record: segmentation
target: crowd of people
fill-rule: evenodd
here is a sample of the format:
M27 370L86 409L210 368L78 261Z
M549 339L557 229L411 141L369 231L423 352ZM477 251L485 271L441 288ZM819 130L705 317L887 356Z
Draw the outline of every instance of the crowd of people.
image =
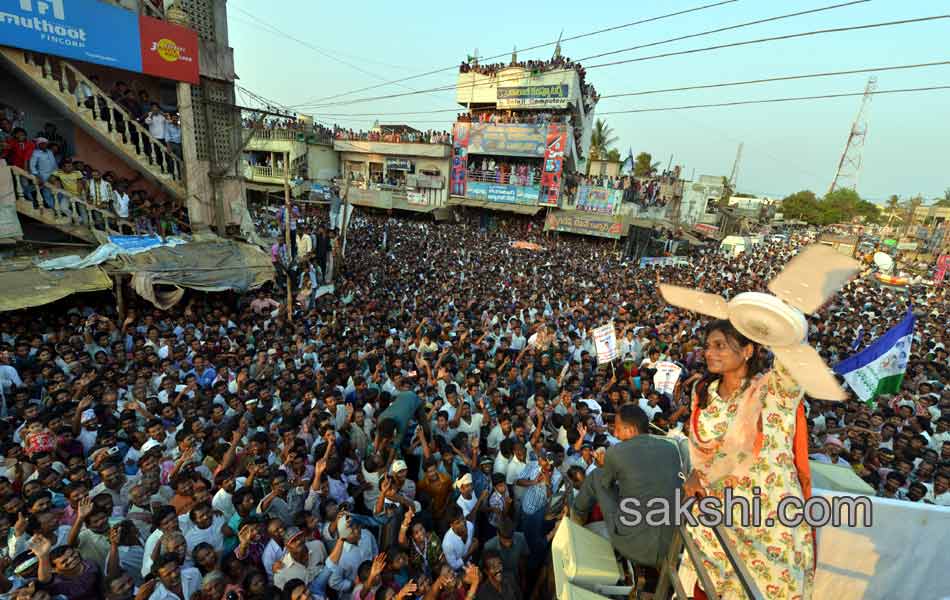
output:
M494 63L483 65L474 60L464 61L460 64L459 72L464 74L472 72L493 77L503 70L513 67L519 67L538 74L550 71L566 69L573 69L578 75L585 104L585 110L589 111L597 102L599 98L593 85L586 82L586 71L580 63L558 54L548 60L536 60L520 61L514 60L508 63Z
M328 141L334 139L335 132L337 128L336 125L332 128L319 123L296 118L258 117L246 117L242 119L243 127L247 129L276 130L288 130L308 134L312 133L317 135L319 139Z
M644 210L666 207L678 197L682 198L682 184L670 173L665 172L660 175L647 178L639 178L628 175L618 176L598 175L566 174L564 178L564 196L569 204L573 204L577 201L579 188L583 186L605 188L609 190L623 190L622 202L635 204Z
M53 123L48 123L31 140L23 127L14 125L7 117L1 117L0 122L0 160L29 173L33 179L21 175L17 180L21 194L36 207L43 206L61 216L75 220L79 223L88 223L95 218L82 205L72 206L71 198L80 199L121 219L132 223L136 233L156 233L163 236L174 235L189 230L187 212L182 202L165 196L152 194L135 186L142 180L141 174L131 179L68 155L66 142Z
M422 131L409 130L395 131L373 130L369 131L335 128L334 138L338 140L401 143L452 144L452 133L445 131L438 131L434 130Z
M690 430L691 386L704 375L709 347L702 318L668 306L656 291L660 280L732 297L742 290L762 291L800 243L762 245L737 257L694 249L687 266L636 269L617 256L608 240L542 234L535 221L513 219L487 231L467 222L442 224L356 213L347 234L345 258L325 219L292 213L295 256L316 256L313 284L291 280L296 289L333 283L335 288L319 295L296 295L289 319L283 286L240 296L194 293L165 313L132 299L121 316L109 295L77 295L45 308L0 314L0 385L3 462L0 468L0 527L7 532L0 591L17 600L49 598L128 600L401 599L445 600L554 599L549 544L584 481L611 466L612 449L638 431L647 440ZM809 321L809 340L830 364L850 353L862 326L864 345L899 320L910 303L921 314L903 389L870 405L854 400L835 404L806 398L808 445L815 458L851 468L884 496L950 506L950 394L945 320L949 308L946 287L898 293L859 279ZM591 330L613 322L621 357L598 365ZM651 377L662 360L683 368L674 394L658 393ZM767 350L755 347L756 365L772 362ZM512 241L536 242L543 250L517 250Z
M471 181L528 186L533 185L539 185L542 171L541 165L537 161L501 159L496 161L494 157L483 157L479 160L470 158L467 178Z
M554 122L566 122L566 116L544 111L492 111L472 111L458 114L456 122L501 124L505 123L532 124L544 124Z

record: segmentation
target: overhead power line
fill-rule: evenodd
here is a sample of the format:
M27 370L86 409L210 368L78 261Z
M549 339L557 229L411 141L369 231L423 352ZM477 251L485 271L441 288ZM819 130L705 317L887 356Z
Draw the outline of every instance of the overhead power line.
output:
M249 24L262 29L278 36L286 38L314 51L318 54L340 63L364 74L379 79L385 79L385 77L375 73L343 59L323 49L282 30L276 26L265 21L259 17L241 8L237 8L238 11L248 16L254 21ZM408 86L398 86L411 91L413 91ZM285 108L293 110L293 106ZM429 93L424 91L422 93Z
M648 61L677 56L701 53L730 48L836 33L865 30L926 22L950 18L950 15L936 15L918 18L816 30L722 44L640 57L586 66L586 70L601 68L623 64ZM407 96L419 93L434 91L440 91L459 88L464 90L484 86L497 86L503 83L521 80L521 75L514 77L497 77L485 82L475 82L461 86L452 85L411 92L398 93L375 97L359 98L318 105L313 105L308 107L315 109L332 106L345 105Z
M748 80L699 84L675 87L610 94L600 96L600 100L624 97L649 95L665 93L761 84L765 83L851 75L856 74L925 68L940 66L950 66L950 60L913 64L875 67L805 74L778 76ZM452 112L459 113L461 107L447 109L373 113L315 113L325 117L385 116L429 114Z
M869 2L872 0L853 0L848 2L770 17L755 20L681 36L664 40L596 54L579 59L580 62L650 47L658 45L676 42L757 25L800 16L817 13Z
M528 52L566 42L653 22L738 2L740 0L722 0L717 2L703 5L661 15L637 20L627 23L572 36L551 42L547 42L522 49L521 52ZM415 75L405 77L325 97L310 100L295 106L304 106L387 86L428 76L439 73L458 69L458 64L451 66L432 70ZM509 55L510 51L487 57L482 57L483 60L491 60Z
M865 92L858 92L807 96L787 97L766 99L735 101L730 102L663 107L622 110L601 113L601 116L650 112L662 112L705 108L726 107L746 105L789 102L864 96ZM878 90L871 93L874 95L881 95L930 91L943 90L950 90L950 85L942 85L913 88L906 88L887 90Z
M863 96L865 91L856 92L786 97L713 103L685 105L662 107L652 107L604 112L602 116L653 112L670 112L704 108L730 107L734 106L819 100ZM875 91L872 95L886 95L908 93L916 93L930 91L950 90L950 85L937 85L923 87L882 90ZM399 124L446 124L445 120L406 120ZM340 119L352 122L371 122L375 119Z

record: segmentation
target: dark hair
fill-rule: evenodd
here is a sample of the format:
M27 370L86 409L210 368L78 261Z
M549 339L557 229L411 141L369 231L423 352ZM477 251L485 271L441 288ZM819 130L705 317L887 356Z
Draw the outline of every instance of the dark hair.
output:
M635 427L640 434L646 434L649 430L649 423L650 419L646 415L645 411L635 404L624 404L617 413L617 418L626 424Z
M736 350L748 346L752 346L753 350L751 357L747 361L748 374L750 377L758 374L765 370L765 366L762 362L759 351L760 346L740 333L728 319L717 319L709 323L704 330L706 340L713 333L718 331L722 333L731 347ZM708 391L710 384L719 379L720 375L707 372L700 381L696 383L694 390L697 396L699 409L705 408L708 403Z

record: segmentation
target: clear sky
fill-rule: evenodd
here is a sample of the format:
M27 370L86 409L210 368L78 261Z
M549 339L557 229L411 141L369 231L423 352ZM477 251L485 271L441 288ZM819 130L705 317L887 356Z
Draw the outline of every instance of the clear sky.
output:
M229 0L229 33L241 86L286 105L297 105L390 80L456 65L477 48L480 57L510 52L513 46L524 48L565 37L716 2L712 0L618 1L481 2L456 4L432 0L347 2L315 0ZM739 141L745 142L738 180L739 191L781 196L805 188L824 194L830 183L860 103L860 97L828 100L604 116L617 135L621 153L647 151L666 165L671 157L690 174L730 175ZM868 30L844 32L592 69L586 75L601 95L719 82L950 60L950 23L950 19ZM950 90L875 96L871 103L869 128L858 192L878 201L891 195L937 197L950 185L947 142L950 137ZM777 35L950 13L947 0L874 0L860 4L586 61L586 65ZM842 0L769 1L741 0L727 5L563 43L562 52L573 59L758 19L846 2ZM601 100L596 113L629 109L863 91L868 74ZM366 102L300 110L323 122L364 129L372 126L373 116L331 116L373 112L383 121L408 123L420 129L449 129L455 113L384 115L393 112L457 109L452 90ZM950 84L949 65L877 74L880 90ZM455 83L456 71L448 71L327 101L331 102L446 86ZM519 59L551 57L552 46L532 52L519 52Z

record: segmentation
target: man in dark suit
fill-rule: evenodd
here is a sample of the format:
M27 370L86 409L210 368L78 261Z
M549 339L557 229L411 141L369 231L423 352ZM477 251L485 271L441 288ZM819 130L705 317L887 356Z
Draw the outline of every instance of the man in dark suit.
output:
M674 510L676 491L682 484L679 474L681 470L679 452L676 445L665 439L648 434L649 419L638 405L628 404L621 407L616 415L614 436L622 441L606 452L604 464L590 473L573 501L572 514L575 521L584 524L590 511L595 503L600 506L611 543L617 551L637 565L655 567L666 557L674 530L673 526L658 526L646 523L646 516L653 506L647 504L651 499L662 498ZM636 524L627 513L621 514L620 504L627 498L636 499L642 517ZM627 502L625 508L635 503Z

